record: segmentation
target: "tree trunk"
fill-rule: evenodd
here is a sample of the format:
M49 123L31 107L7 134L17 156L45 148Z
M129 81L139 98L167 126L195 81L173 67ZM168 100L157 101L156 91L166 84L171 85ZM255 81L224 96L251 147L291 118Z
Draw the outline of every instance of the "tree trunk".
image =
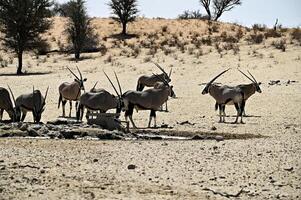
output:
M17 75L21 75L22 73L22 58L23 52L21 51L19 52L18 53L18 64Z
M80 51L75 51L75 59L78 60L80 59Z
M122 35L126 35L127 34L126 31L127 26L126 28L127 23L122 23Z

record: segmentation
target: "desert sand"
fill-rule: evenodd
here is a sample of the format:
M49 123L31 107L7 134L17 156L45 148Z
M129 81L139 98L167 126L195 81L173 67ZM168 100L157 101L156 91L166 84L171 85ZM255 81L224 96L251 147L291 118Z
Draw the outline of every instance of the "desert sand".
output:
M268 38L259 44L251 44L245 40L253 31L231 24L220 24L217 31L213 33L212 37L220 35L224 30L229 35L235 35L240 28L243 33L242 39L233 45L240 48L235 54L233 48L219 53L216 44L195 46L195 41L208 36L207 23L200 21L188 21L149 19L141 19L129 26L129 32L139 35L124 42L110 36L120 32L120 26L109 19L95 19L93 23L99 35L101 44L109 48L105 54L95 53L83 54L84 60L75 62L72 55L53 53L46 56L37 56L30 52L24 56L24 69L29 75L15 76L17 60L14 58L8 66L0 69L1 87L11 86L15 96L31 92L33 85L43 93L50 86L46 109L42 117L43 122L56 119L62 114L62 110L57 108L58 98L58 87L63 81L71 82L74 77L66 70L67 66L75 70L77 65L88 80L85 86L89 90L98 80L98 86L114 93L112 88L102 72L104 70L113 78L113 70L118 74L123 91L134 90L139 76L144 74L161 73L150 61L158 62L168 72L172 67L172 84L178 98L169 100L169 113L161 112L157 113L158 124L166 123L176 131L235 134L243 136L247 134L260 135L261 138L242 139L218 141L208 140L186 141L118 141L52 140L9 138L0 138L0 199L225 199L229 198L246 199L300 199L301 191L301 120L300 116L301 110L301 44L290 38L290 30L283 32L281 38ZM227 67L232 69L216 81L223 84L234 85L251 82L235 69L239 67L243 71L249 70L261 84L262 94L256 93L247 101L245 124L231 124L235 117L226 117L227 123L218 123L219 118L214 108L215 100L210 96L201 94L204 84ZM58 42L65 44L66 40L63 36L64 19L55 18L55 27L44 36L50 39L53 50L58 48ZM141 111L132 117L140 128L147 127L149 111ZM184 43L184 53L177 47L166 45L170 52L161 48L163 39ZM275 48L272 43L283 39L287 40L285 51ZM226 113L232 116L237 113L233 106L227 106ZM13 55L2 51L1 56L8 60ZM140 49L138 55L132 56L136 46ZM32 121L32 117L29 113L24 121ZM227 42L218 42L222 48ZM156 49L157 45L157 52L152 54L150 49ZM129 165L135 165L134 169L128 169ZM278 80L279 84L268 84ZM180 124L188 120L191 124ZM67 114L70 107L66 104ZM5 112L4 119L9 119ZM148 43L153 47L147 49Z

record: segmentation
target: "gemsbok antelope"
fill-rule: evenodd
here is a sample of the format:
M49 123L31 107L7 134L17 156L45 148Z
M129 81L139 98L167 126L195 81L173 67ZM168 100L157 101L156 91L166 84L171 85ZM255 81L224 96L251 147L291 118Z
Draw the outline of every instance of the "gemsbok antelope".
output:
M76 101L75 109L76 107L77 109L79 99L81 95L81 90L84 90L85 92L84 84L87 80L85 77L83 80L82 74L77 66L76 66L80 76L80 78L71 70L67 67L67 68L75 78L73 82L71 83L66 82L62 83L59 87L59 96L58 109L60 106L61 101L62 103L62 109L63 113L62 116L65 117L65 105L68 100L70 104L69 118L70 116L71 118L72 105L72 101Z
M247 84L242 84L235 86L241 89L244 94L244 98L245 102L254 94L256 93L254 92L262 93L260 86L261 85L260 81L259 84L252 74L248 71L248 72L251 77L250 77L240 70L238 69L240 73L241 73L253 83ZM216 110L220 107L217 102L215 106ZM224 113L225 108L225 104L222 108L222 109ZM232 102L230 102L226 104L229 105L234 103ZM246 116L245 109L243 115Z
M20 95L16 100L16 108L20 110L22 113L21 121L25 121L24 120L26 116L27 112L32 112L34 121L34 123L39 123L41 119L42 114L45 109L47 95L48 93L49 87L48 87L45 93L45 96L43 97L40 91L41 90L35 90L33 87L33 91L32 93Z
M142 91L143 90L145 86L150 87L155 87L158 82L162 82L162 80L166 80L168 83L172 81L171 80L172 68L169 73L168 75L166 72L159 64L155 63L154 63L162 72L161 74L151 75L143 75L138 78L137 86L136 90L138 91ZM167 102L166 100L165 107L165 111L168 112L168 109Z
M212 83L216 80L216 79L225 73L230 69L224 71L218 75L209 82L206 85L202 92L203 95L208 94L208 93L215 99L217 103L220 107L219 118L220 116L220 122L225 122L225 114L223 111L224 106L229 102L233 102L237 111L237 114L236 119L234 123L237 123L239 116L241 117L241 121L239 122L243 123L243 118L242 114L244 110L245 105L244 94L242 90L240 88L236 87L230 87L226 85L220 86Z
M88 92L81 95L79 105L77 111L77 120L82 120L85 107L87 110L87 114L92 111L100 111L101 113L105 113L109 110L112 109L116 109L116 114L120 114L121 111L123 107L123 103L121 95L122 95L122 91L119 80L115 72L115 76L118 83L120 93L119 94L116 88L106 73L104 72L106 77L107 77L111 84L117 95L117 96L114 95L110 93L103 89L99 89L99 91L93 90L93 92Z
M0 121L2 121L4 111L6 111L8 114L11 120L15 122L18 121L20 121L20 111L19 111L13 106L16 105L16 102L12 91L9 86L7 87L9 88L13 101L14 101L14 105L13 104L11 100L10 95L7 89L0 87Z
M160 110L160 108L167 100L169 96L173 98L177 97L176 96L173 90L173 86L169 85L168 81L158 75L153 75L156 76L161 82L165 83L156 88L152 88L142 91L135 91L131 90L126 92L122 95L125 107L125 117L127 122L129 117L132 124L134 128L137 128L132 118L134 107L137 111L140 110L150 110L150 116L148 126L149 128L151 125L152 118L154 118L154 127L156 127L156 111Z

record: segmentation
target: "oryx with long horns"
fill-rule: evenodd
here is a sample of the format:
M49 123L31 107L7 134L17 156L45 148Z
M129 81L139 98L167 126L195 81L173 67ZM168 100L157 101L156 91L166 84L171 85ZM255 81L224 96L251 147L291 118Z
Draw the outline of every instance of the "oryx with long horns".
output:
M25 121L24 120L26 116L27 112L32 112L34 121L35 123L39 123L41 119L42 114L45 109L47 95L48 93L49 87L48 87L45 93L45 96L43 97L40 91L41 90L35 90L33 87L33 91L32 93L20 95L16 100L16 108L20 110L22 113L21 121Z
M172 67L170 70L169 74L167 74L165 70L158 64L153 62L157 67L157 68L161 70L163 72L160 74L153 75L155 74L149 75L143 75L138 78L137 86L136 90L138 91L142 91L144 88L145 87L154 87L158 86L157 82L162 82L162 80L164 80L169 83L171 82ZM166 113L168 111L167 102L167 100L165 105L166 105L165 109Z
M59 96L58 109L60 106L61 101L62 103L62 108L63 112L62 116L65 117L65 105L68 100L70 104L69 118L70 116L71 118L72 105L72 101L76 101L76 103L75 107L77 108L79 99L81 95L81 90L84 90L85 92L84 84L87 80L87 79L82 77L82 74L78 67L76 65L77 69L78 72L80 76L79 78L72 70L67 67L67 68L75 78L73 82L71 83L66 82L62 83L59 87Z
M237 114L236 119L234 123L237 123L239 116L241 116L241 121L239 122L243 123L243 118L242 114L244 110L245 105L244 94L242 90L238 87L230 87L226 85L222 85L222 86L214 84L213 82L219 77L231 69L226 69L228 70L223 71L209 82L206 85L202 92L203 96L204 95L209 93L216 101L220 108L219 117L220 115L220 122L225 122L225 114L223 111L224 105L225 105L230 102L233 102L237 111Z
M85 107L88 111L87 110L87 114L92 111L99 111L102 113L104 113L111 109L116 109L116 114L120 114L121 111L123 107L122 92L122 91L119 80L115 72L114 72L119 88L119 93L116 88L106 73L104 72L105 75L111 84L117 95L117 96L114 95L103 89L98 90L94 90L91 92L84 93L80 98L79 107L78 105L77 114L77 120L82 120Z
M8 90L2 87L0 87L0 121L2 120L4 111L6 111L7 112L9 116L12 121L20 121L20 110L17 110L15 106L13 105L16 105L16 101L14 97L13 93L10 87L8 86L9 89L13 100L14 104L12 102Z
M156 111L160 110L160 107L167 101L168 97L170 97L175 98L176 96L173 90L173 86L169 85L169 82L160 76L155 74L154 74L163 84L159 84L157 88L152 88L142 91L133 91L131 90L126 92L122 95L125 107L125 117L127 122L129 116L129 118L134 128L137 128L132 118L134 108L137 110L150 110L150 116L148 126L149 128L151 125L152 118L154 118L154 127L156 127Z
M241 84L234 87L236 87L240 88L244 94L244 98L245 102L254 94L256 93L254 92L262 93L262 91L260 87L261 83L260 82L258 83L254 76L248 71L247 71L251 77L250 77L240 70L239 69L237 70L241 73L253 83L247 84ZM217 110L219 106L220 107L216 101L215 109L216 107L216 111ZM224 106L223 104L222 109L224 113L225 107L224 109L225 105ZM233 104L233 102L230 102L226 104L229 105ZM246 116L245 112L245 108L244 111L243 115Z

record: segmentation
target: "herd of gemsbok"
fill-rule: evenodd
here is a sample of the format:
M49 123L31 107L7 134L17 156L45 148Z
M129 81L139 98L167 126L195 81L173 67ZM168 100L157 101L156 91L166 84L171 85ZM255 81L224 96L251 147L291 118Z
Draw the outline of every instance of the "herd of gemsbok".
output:
M154 117L154 127L156 127L156 112L162 110L163 104L166 104L166 112L167 110L167 102L169 97L174 98L176 97L172 84L170 86L172 70L168 74L159 64L154 63L162 72L161 74L143 75L138 78L136 90L130 90L123 93L120 82L116 73L114 72L115 78L117 82L118 90L108 75L104 72L105 75L115 91L116 95L112 94L106 90L101 88L96 88L96 83L92 89L86 92L84 85L87 79L83 77L79 68L77 67L79 76L67 67L67 68L75 78L73 82L64 82L59 87L59 96L58 109L62 103L62 116L65 117L65 106L68 100L70 104L69 117L71 117L72 105L72 101L75 101L76 117L78 121L82 121L83 115L86 108L87 113L97 111L101 113L105 113L109 110L116 109L117 117L123 110L125 113L125 118L127 122L129 118L133 128L137 128L132 118L134 109L139 110L149 110L150 112L148 127L151 127L152 120ZM238 69L241 73L251 81L251 83L234 86L215 84L214 81L225 73L231 69L226 69L208 82L202 92L202 94L209 94L215 99L216 103L215 108L219 110L220 122L225 122L225 105L234 105L237 112L235 123L239 122L237 118L241 117L240 123L243 123L243 119L246 101L251 96L256 92L261 93L260 84L248 70L249 76ZM40 90L33 89L32 93L19 95L15 100L14 94L8 85L8 90L0 86L0 120L2 120L4 109L8 114L12 122L24 121L27 112L32 112L35 124L40 122L42 114L45 108L49 86L43 96ZM143 90L146 86L149 89ZM12 101L10 96L12 96Z

